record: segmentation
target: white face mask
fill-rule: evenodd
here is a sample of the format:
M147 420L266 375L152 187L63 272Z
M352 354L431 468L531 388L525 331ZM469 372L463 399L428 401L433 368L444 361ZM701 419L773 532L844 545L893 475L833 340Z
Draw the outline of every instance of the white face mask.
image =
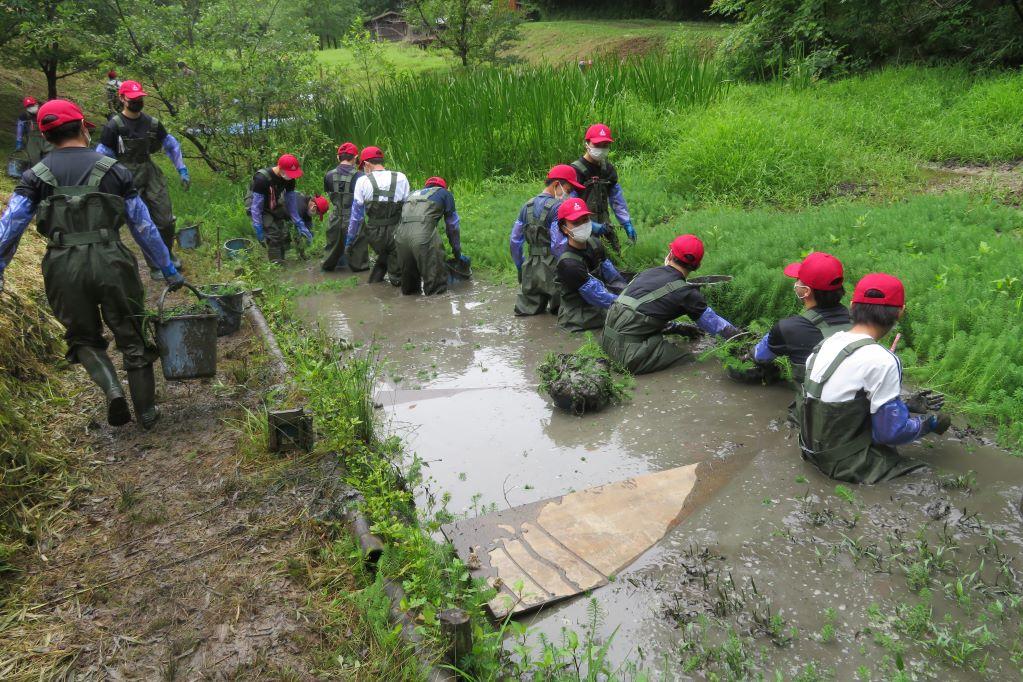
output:
M592 225L590 221L579 225L571 229L571 235L573 239L579 242L585 242L590 238L592 231Z
M610 151L609 147L588 146L588 154L596 161L602 161L606 159Z
M560 183L555 183L553 190L553 194L554 198L558 200L562 200L569 196L569 192L566 191Z
M35 116L38 113L39 107L38 105L33 105L27 108L27 112L31 115Z
M793 289L796 296L801 302L806 300L809 295L810 287L797 283L793 285ZM802 290L807 290L807 295L801 295Z

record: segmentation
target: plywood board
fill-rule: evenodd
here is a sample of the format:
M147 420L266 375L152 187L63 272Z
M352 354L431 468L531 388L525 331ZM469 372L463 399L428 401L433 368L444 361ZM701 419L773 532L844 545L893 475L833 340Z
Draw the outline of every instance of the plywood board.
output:
M499 619L531 610L544 604L567 598L607 584L609 577L621 571L656 543L681 520L698 482L698 463L637 477L529 504L477 518L446 524L441 530L452 543L475 577L483 577L499 591L489 605L492 615Z

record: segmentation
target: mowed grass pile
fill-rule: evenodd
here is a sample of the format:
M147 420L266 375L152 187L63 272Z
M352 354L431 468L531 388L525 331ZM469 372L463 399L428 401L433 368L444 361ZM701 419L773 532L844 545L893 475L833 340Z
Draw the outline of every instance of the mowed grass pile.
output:
M390 165L411 174L442 175L448 180L481 180L492 176L521 174L577 156L584 127L597 120L608 123L621 139L620 148L640 151L651 148L661 127L655 123L664 113L705 106L721 93L725 85L714 67L702 57L682 50L667 54L654 54L625 60L605 59L583 73L573 67L536 66L518 70L490 68L447 74L424 74L402 77L364 92L341 95L320 107L320 120L324 131L332 140L351 140L362 146L372 144L384 148Z

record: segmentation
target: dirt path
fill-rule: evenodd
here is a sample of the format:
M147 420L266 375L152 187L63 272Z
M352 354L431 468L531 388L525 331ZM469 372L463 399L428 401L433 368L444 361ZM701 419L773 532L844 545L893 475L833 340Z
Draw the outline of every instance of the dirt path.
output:
M262 348L245 321L241 333L220 340L218 377L203 382L165 383L159 377L158 398L163 417L150 433L132 425L117 429L105 425L98 389L87 388L83 396L89 408L88 424L76 440L94 454L81 474L86 479L62 529L44 536L26 569L31 575L25 587L26 603L38 605L17 616L22 623L0 636L0 648L21 652L21 674L64 671L90 679L309 679L316 676L316 657L326 636L315 599L310 599L310 549L320 546L324 527L308 520L329 510L337 494L334 472L311 456L285 459L266 454L259 418L246 416L259 407L265 383ZM339 589L352 588L351 577L333 575ZM160 292L150 285L150 297Z

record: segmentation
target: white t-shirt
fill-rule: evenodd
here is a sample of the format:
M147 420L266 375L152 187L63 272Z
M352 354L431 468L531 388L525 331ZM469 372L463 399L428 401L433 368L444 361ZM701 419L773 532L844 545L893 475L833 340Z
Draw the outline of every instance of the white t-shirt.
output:
M880 407L899 396L901 385L901 364L896 356L880 344L874 343L860 348L847 358L823 387L821 400L830 403L852 401L862 389L870 400L870 412L875 414ZM830 364L843 348L855 341L870 337L865 334L844 331L836 333L825 341L817 354L811 355L807 364L813 359L813 369L808 378L820 381Z
M406 200L410 192L410 185L404 173L385 170L372 171L380 191L387 191L390 187L392 173L396 173L396 182L395 195L393 201L401 202ZM354 200L365 204L373 199L373 188L368 174L362 176L357 180L353 193ZM385 203L393 200L383 199Z

